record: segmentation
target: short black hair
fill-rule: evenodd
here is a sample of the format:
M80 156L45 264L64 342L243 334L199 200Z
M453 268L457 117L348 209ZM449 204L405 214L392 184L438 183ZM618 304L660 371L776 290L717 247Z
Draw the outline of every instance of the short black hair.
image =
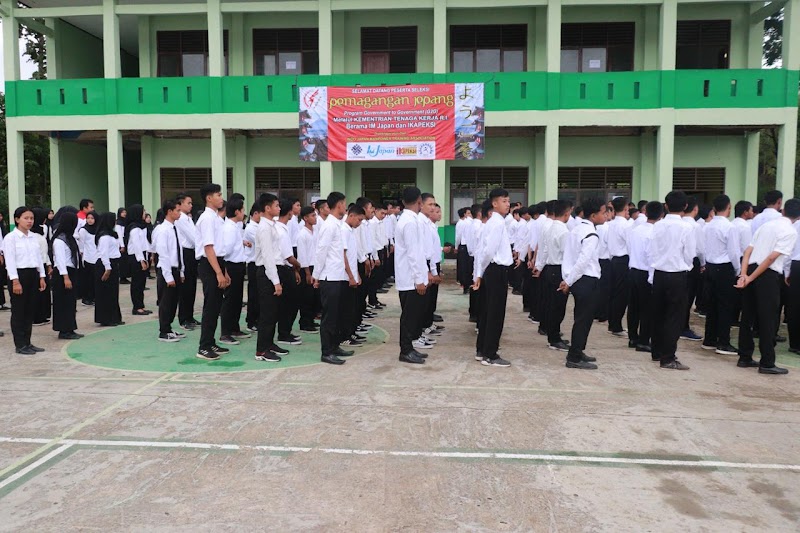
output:
M459 218L463 218L465 216L466 212L466 208L463 207L459 209L457 213Z
M229 200L240 199L244 205L245 196L240 193L236 192L235 192L230 195Z
M203 202L206 202L208 196L221 192L221 186L217 184L213 183L209 183L204 185L200 188L200 195Z
M664 211L664 207L662 203L656 201L652 201L647 203L645 207L647 219L654 221L660 219L663 215Z
M372 200L366 197L360 197L356 199L355 204L365 209L366 211L366 207L373 204Z
M314 203L317 210L320 210L323 206L327 206L328 204L327 200L325 199L321 199Z
M569 204L566 200L555 200L553 206L553 213L555 217L559 217L563 216L567 213L571 206Z
M696 197L692 196L687 196L687 198L686 207L685 207L683 212L688 213L694 210L694 208L698 206L698 202Z
M227 202L226 211L226 218L234 218L236 215L236 211L243 210L244 208L244 202L242 198L232 198Z
M492 203L490 199L487 199L483 201L481 208L482 218L488 218L489 214L493 209Z
M315 213L315 209L310 206L306 206L301 209L299 216L302 219L311 214Z
M713 208L716 213L720 213L726 210L730 206L731 202L730 197L724 194L721 194L714 198L713 202Z
M648 203L650 203L646 200L640 200L637 205L637 209L641 212L644 212Z
M264 212L267 206L273 205L272 204L279 199L274 195L270 193L262 193L258 200L258 206L259 212Z
M15 220L21 217L24 213L29 211L33 212L32 208L30 208L26 206L19 206L14 212L13 217Z
M633 206L634 207L629 206L629 216L630 218L634 218L638 215L639 211L637 207Z
M707 219L713 209L712 205L706 204L701 204L698 209L698 219L703 219L703 220Z
M473 216L473 217L477 217L477 215L481 210L481 205L476 203L471 206L470 210Z
M778 190L774 190L767 192L764 196L764 201L767 206L774 205L783 198L783 193Z
M611 200L611 203L614 208L615 212L622 212L628 205L627 198L620 196Z
M790 199L783 205L784 215L789 218L794 219L800 218L800 199L793 198Z
M259 209L259 202L257 201L253 203L249 213L250 218L251 217L255 214L259 212L264 211Z
M546 202L546 214L550 215L554 214L555 205L557 201L558 200L550 200Z
M535 209L535 214L537 214L541 215L546 214L547 210L547 202L543 201L536 204Z
M590 197L584 200L582 204L582 208L584 215L587 219L593 215L600 212L602 208L605 204L603 198L595 196L596 197Z
M670 213L677 213L682 212L688 207L688 196L681 190L674 190L667 194L665 198L665 202Z
M509 195L508 191L502 188L496 188L492 190L491 190L489 194L489 200L492 201L496 198L501 198L508 197Z
M182 203L186 198L190 198L191 200L191 196L187 193L185 192L181 192L176 195L175 200L178 203Z
M421 196L421 192L419 188L415 187L407 187L402 191L402 195L403 205L407 206L412 204L419 200Z
M290 213L292 210L295 202L289 199L280 199L280 212L279 217L283 217Z
M517 211L517 212L521 217L529 213L529 211L527 207L520 207Z
M750 202L745 200L741 200L735 204L734 213L737 218L742 216L745 213L749 211L753 208L753 204Z
M422 193L421 196L422 201L424 202L428 199L433 198L435 199L434 195L426 192L427 193Z
M177 203L175 200L167 199L162 203L162 207L161 209L165 215L168 211L172 211L177 208Z
M338 203L345 201L345 195L340 192L336 191L332 191L328 196L326 202L330 209L334 209Z
M93 200L86 198L80 200L79 205L79 209L82 210L87 207L89 207L89 204L94 204Z
M354 204L349 207L348 211L348 215L352 214L354 215L361 216L365 216L365 211L363 207L356 204Z

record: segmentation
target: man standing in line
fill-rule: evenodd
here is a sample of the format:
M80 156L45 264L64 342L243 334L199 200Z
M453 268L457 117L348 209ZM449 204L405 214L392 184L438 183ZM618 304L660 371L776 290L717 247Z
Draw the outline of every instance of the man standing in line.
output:
M629 347L639 352L651 353L652 311L652 288L651 283L652 267L649 252L654 224L662 218L664 209L660 202L649 202L645 207L647 223L641 224L636 221L628 237L628 243L631 291L627 317L629 341Z
M281 260L279 237L275 228L274 218L280 214L280 204L276 196L266 193L261 195L257 202L260 219L258 230L256 234L256 258L255 258L259 306L260 310L258 317L256 349L255 360L269 362L281 362L281 356L290 353L286 350L277 346L274 342L275 331L278 318L279 299L284 291L277 270L277 266Z
M622 326L622 320L626 310L630 290L629 283L629 260L627 240L632 221L629 220L629 207L626 197L617 197L612 200L615 214L614 219L607 224L607 245L611 263L611 270L608 324L608 332L615 336L624 338L628 336Z
M183 261L185 272L185 281L181 285L179 291L179 301L178 320L182 329L190 331L201 325L193 316L196 294L198 271L198 264L195 254L197 235L196 228L192 218L193 201L191 196L185 193L177 194L176 201L181 212L181 216L175 224L177 229L183 254Z
M287 345L299 345L303 343L300 337L291 333L299 308L299 300L300 264L295 257L296 251L292 245L292 237L289 226L294 224L294 209L296 204L291 200L284 200L279 201L280 208L279 219L274 223L279 240L276 244L280 250L280 261L277 266L279 276L283 289L283 293L279 301L278 320L278 336L277 343Z
M741 260L752 239L751 223L755 215L752 202L742 200L736 203L734 210L735 217L732 223L735 231L739 251L738 256L738 260L734 260L737 264L741 265ZM738 327L740 322L741 310L742 291L735 291L735 303L733 319L733 325Z
M564 200L557 200L553 206L554 220L544 236L540 241L537 262L540 266L543 297L542 308L543 317L542 322L546 330L549 349L565 352L569 351L569 343L563 339L560 330L565 314L568 295L559 290L563 278L562 269L564 249L569 231L566 224L571 217L571 209L568 202Z
M783 193L778 190L773 190L765 193L763 200L766 207L757 215L752 219L751 228L752 235L765 223L780 218L783 200Z

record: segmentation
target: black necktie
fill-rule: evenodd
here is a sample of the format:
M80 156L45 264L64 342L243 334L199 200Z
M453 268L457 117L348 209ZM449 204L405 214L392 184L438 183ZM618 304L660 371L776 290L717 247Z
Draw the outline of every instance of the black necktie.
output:
M180 244L180 242L178 236L177 227L173 225L173 228L175 235L177 252L178 256L178 270L182 270L183 265L182 264L182 250Z

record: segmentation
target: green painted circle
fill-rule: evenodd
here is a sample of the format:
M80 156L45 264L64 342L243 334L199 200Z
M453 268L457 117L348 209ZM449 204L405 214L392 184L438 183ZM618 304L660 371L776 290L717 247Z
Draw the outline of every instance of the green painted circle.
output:
M154 372L178 372L182 373L255 371L302 366L320 363L319 334L301 334L303 345L284 347L291 352L278 363L259 362L254 359L256 339L256 333L249 339L241 339L241 344L233 346L225 345L231 351L216 361L206 361L195 356L199 340L199 329L186 333L187 337L178 343L166 343L157 341L158 322L153 320L116 327L105 328L67 345L66 352L71 359L92 366L123 370ZM383 330L375 326L368 334L366 345L355 349L357 355L374 350L386 342L389 335Z

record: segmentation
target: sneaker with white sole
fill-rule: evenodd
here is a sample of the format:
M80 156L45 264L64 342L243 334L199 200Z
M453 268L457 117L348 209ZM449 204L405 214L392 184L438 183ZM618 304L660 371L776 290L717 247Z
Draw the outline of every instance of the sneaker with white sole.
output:
M510 367L511 363L510 362L498 357L494 359L491 359L484 357L480 363L485 366L506 367Z
M429 344L433 345L437 344L437 340L424 335L419 338L422 340L423 340Z
M283 338L279 337L276 342L279 344L292 345L301 345L303 341L299 338L293 336L291 337L287 337Z
M270 351L260 353L255 353L255 360L259 361L270 362L281 362L281 357Z
M234 338L230 335L225 335L220 337L219 342L223 344L232 345L239 345L240 343L239 341Z
M236 339L248 339L252 337L250 333L242 331L236 331L231 334L232 337Z
M158 340L161 342L167 342L171 343L174 342L178 342L182 339L175 334L176 333L171 332L170 333L162 334L159 335Z
M428 343L423 340L419 339L416 340L412 342L412 346L416 349L430 349L434 346L432 344Z
M220 355L214 351L210 349L203 348L198 350L196 357L207 360L211 360L211 361L220 359Z

